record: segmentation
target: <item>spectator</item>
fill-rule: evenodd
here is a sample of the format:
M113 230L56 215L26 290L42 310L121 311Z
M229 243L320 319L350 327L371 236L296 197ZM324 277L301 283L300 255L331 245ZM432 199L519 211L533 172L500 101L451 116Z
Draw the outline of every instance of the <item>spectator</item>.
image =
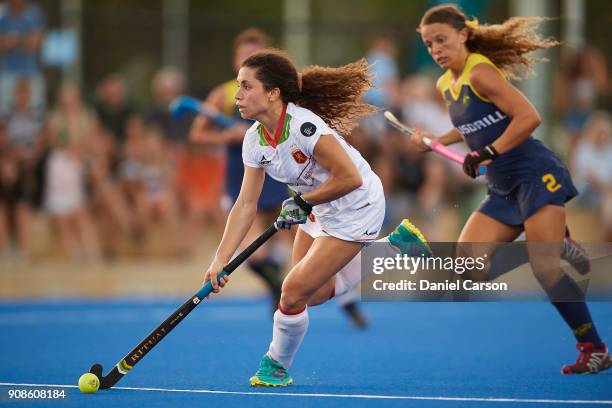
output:
M136 113L134 108L128 101L126 95L125 82L122 76L116 73L113 73L104 78L97 89L97 99L95 104L95 108L103 131L108 133L117 151L121 150L121 148L126 138L126 125L131 116Z
M386 33L379 33L370 39L366 58L370 66L370 71L372 75L372 81L374 86L368 90L364 97L364 101L368 103L384 109L390 109L396 105L398 84L399 84L398 69L396 61L396 56L397 52L395 43L393 38ZM361 126L367 139L380 142L383 135L387 132L387 128L382 111L361 120Z
M151 237L152 227L157 220L164 228L164 232L169 239L164 240L166 248L174 255L179 255L183 248L184 243L181 237L179 229L179 209L174 185L175 177L175 170L169 157L170 151L167 146L168 142L165 138L161 129L156 126L149 126L144 130L143 145L138 162L136 177L142 187L137 195L136 211L137 221L146 237Z
M187 115L178 119L169 114L168 105L177 97L185 92L185 82L181 72L171 68L164 68L156 74L153 83L153 88L157 103L158 110L152 115L153 123L160 125L174 153L174 161L176 165L176 193L183 211L182 215L185 222L183 237L186 245L185 251L193 250L194 236L202 229L202 222L209 221L220 231L225 219L225 214L221 206L225 173L225 151L224 147L214 143L187 143L187 138L194 115Z
M164 137L168 139L171 143L171 147L176 148L185 143L194 115L187 114L181 118L176 118L169 113L169 105L174 99L184 93L186 89L186 85L184 76L178 69L171 67L164 67L155 74L152 85L152 89L155 102L155 106L147 116L147 122L154 125L158 126L162 129Z
M392 150L396 153L392 166L395 172L397 192L388 200L399 219L405 213L418 214L423 220L424 232L429 239L435 241L443 241L453 235L453 228L449 228L449 223L457 223L458 220L454 210L448 211L448 202L457 195L463 196L458 201L463 202L474 189L474 183L463 172L460 166L434 154L422 154L416 151L406 136L395 134L401 139L396 142L397 146ZM417 74L406 77L400 84L398 100L403 121L410 126L423 129L435 135L441 135L452 129L453 125L440 97L436 91L434 82L424 75ZM467 153L467 148L456 144L453 149Z
M67 83L61 86L56 107L49 117L49 127L53 148L47 163L47 175L45 193L45 206L58 230L60 242L67 255L74 260L96 261L99 257L99 245L93 221L87 207L86 182L86 159L88 143L96 129L97 123L94 115L83 106L79 90L75 84Z
M412 126L425 129L435 135L440 135L449 131L453 125L440 97L436 90L434 82L424 75L416 74L404 78L399 87L400 96L399 97L401 114L405 121Z
M42 108L44 104L44 81L41 74L38 56L45 27L45 18L38 5L27 0L9 0L0 17L0 110L5 113L11 108L14 89L18 79L25 78L30 82L31 92L31 106Z
M383 108L391 108L396 99L399 80L398 69L396 61L397 50L393 37L386 33L381 33L374 36L370 39L366 58L371 67L371 71L373 75L373 81L374 87L369 89L364 98L367 103Z
M144 149L145 133L146 128L143 118L139 115L133 115L126 125L126 139L121 152L121 159L118 172L119 174L120 188L127 200L131 212L136 211L136 206L143 188L140 178L140 173L141 161L144 156L143 149ZM142 236L142 225L138 224L138 217L134 216L135 223L133 233L135 238Z
M87 179L91 211L95 216L100 234L103 253L107 260L114 258L121 250L123 243L121 238L126 237L131 231L132 224L129 210L125 197L121 192L115 179L112 175L112 166L115 160L114 145L109 134L102 131L94 131L88 139L87 146L85 150L87 166Z
M607 112L597 111L589 117L584 128L583 135L576 148L572 169L576 187L581 194L577 197L577 204L599 212L603 226L604 240L612 242L612 118Z
M14 214L14 210L19 192L17 180L18 178L18 166L10 144L9 143L5 124L0 121L0 262L9 261L13 259L14 255L12 244Z
M100 122L100 132L95 132L89 146L91 193L92 191L92 206L101 233L103 252L106 259L112 259L122 251L124 244L122 238L134 232L133 228L135 224L130 213L133 208L128 205L127 196L123 194L120 170L123 148L126 141L128 122L138 114L127 100L124 78L118 74L114 73L104 78L97 89L95 108Z
M607 71L607 66L604 55L600 50L593 47L588 47L577 51L567 51L562 54L558 73L555 79L555 93L554 100L561 117L562 124L569 136L567 152L570 158L574 156L573 152L579 139L581 131L586 121L597 105L598 99L604 94L608 92L609 82Z
M29 235L32 210L39 206L42 189L42 176L43 158L46 148L44 139L42 135L43 115L40 111L30 108L30 83L26 80L18 80L15 87L14 105L11 113L4 116L7 130L7 139L3 169L3 200L6 206L5 211L17 245L17 250L14 255L19 259L29 259L31 253Z

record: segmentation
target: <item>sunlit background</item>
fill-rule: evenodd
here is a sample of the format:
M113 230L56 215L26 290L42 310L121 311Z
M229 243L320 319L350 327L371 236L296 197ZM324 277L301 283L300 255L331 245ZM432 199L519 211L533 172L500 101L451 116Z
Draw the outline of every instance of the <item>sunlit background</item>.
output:
M22 38L4 27L0 33L0 110L0 295L3 299L169 295L181 295L197 289L221 235L227 209L223 191L206 187L223 181L224 173L209 161L224 162L224 149L188 142L190 119L175 119L168 114L168 103L184 93L203 99L214 86L233 77L232 42L237 33L248 27L262 28L273 38L274 46L288 50L299 65L340 65L365 57L372 63L378 89L366 96L368 101L395 112L407 124L440 134L452 127L433 86L441 71L432 63L415 30L423 11L440 2L393 0L254 0L234 1L174 0L10 0L0 4L1 19L20 9L29 16L30 31ZM536 65L536 74L519 85L545 119L536 134L560 155L569 166L581 195L568 205L568 224L575 239L585 242L612 241L612 137L609 27L612 22L612 4L603 0L527 0L505 1L458 1L466 13L485 23L500 23L511 15L548 16L542 32L560 40L563 45L541 55L550 61ZM415 153L402 136L376 117L363 122L348 138L382 178L387 198L386 232L407 216L418 225L430 241L455 241L468 214L475 209L486 190L482 179L475 182L463 175L460 168L434 155ZM264 294L264 286L248 273L243 273L225 290L224 295ZM274 245L276 257L287 263L291 238L289 234ZM13 41L22 41L26 51L16 57L7 51Z

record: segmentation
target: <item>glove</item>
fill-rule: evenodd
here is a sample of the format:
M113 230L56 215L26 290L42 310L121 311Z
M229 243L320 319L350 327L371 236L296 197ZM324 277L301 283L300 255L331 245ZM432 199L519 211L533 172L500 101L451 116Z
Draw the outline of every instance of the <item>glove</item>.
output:
M472 178L476 178L479 174L479 165L483 162L488 160L492 161L497 158L499 154L492 145L488 145L483 148L469 153L465 156L463 164L463 170L466 174Z
M282 229L290 229L293 224L304 224L307 220L308 215L312 212L312 205L302 198L300 194L285 200L282 204L281 210L276 222L277 226Z

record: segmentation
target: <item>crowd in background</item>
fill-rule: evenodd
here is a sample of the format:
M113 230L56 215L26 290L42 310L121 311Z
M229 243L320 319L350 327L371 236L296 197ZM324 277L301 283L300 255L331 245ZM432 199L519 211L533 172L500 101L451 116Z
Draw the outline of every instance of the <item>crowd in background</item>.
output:
M181 72L171 67L160 68L150 84L154 102L151 106L136 106L130 102L130 85L117 71L102 78L95 90L81 89L72 82L63 82L47 101L38 55L45 26L44 17L35 3L12 0L0 12L0 261L19 262L50 256L65 257L75 261L98 262L124 256L147 255L151 239L161 240L165 255L188 256L198 250L198 239L203 233L220 235L228 208L224 204L224 147L189 142L191 117L174 118L168 111L168 104L179 95L192 93ZM360 151L383 181L387 199L387 230L407 216L416 221L431 241L455 240L466 215L473 210L485 192L484 180L472 181L454 164L435 155L418 153L405 137L387 126L381 113L366 119L347 139ZM612 119L609 113L598 109L598 99L611 91L607 64L598 49L585 48L577 52L564 50L555 79L555 109L562 131L554 134L563 139L560 144L581 194L572 205L575 210L592 214L601 226L601 233L591 239L612 241ZM372 65L376 88L364 97L370 103L395 112L405 123L439 135L453 128L432 78L418 73L400 77L394 40L386 34L371 38L366 57ZM34 220L42 222L51 238L43 248L32 249ZM457 145L453 148L467 153L466 147Z

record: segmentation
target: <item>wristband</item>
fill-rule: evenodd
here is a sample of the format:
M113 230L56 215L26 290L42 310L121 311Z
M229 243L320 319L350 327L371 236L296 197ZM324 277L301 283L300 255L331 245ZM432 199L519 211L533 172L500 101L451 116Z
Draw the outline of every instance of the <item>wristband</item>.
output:
M486 146L485 146L484 150L488 152L490 156L490 159L493 160L499 156L500 155L497 151L493 146L494 145L490 144Z
M308 202L302 198L301 194L298 194L294 196L294 202L303 210L309 215L312 211L313 206Z

